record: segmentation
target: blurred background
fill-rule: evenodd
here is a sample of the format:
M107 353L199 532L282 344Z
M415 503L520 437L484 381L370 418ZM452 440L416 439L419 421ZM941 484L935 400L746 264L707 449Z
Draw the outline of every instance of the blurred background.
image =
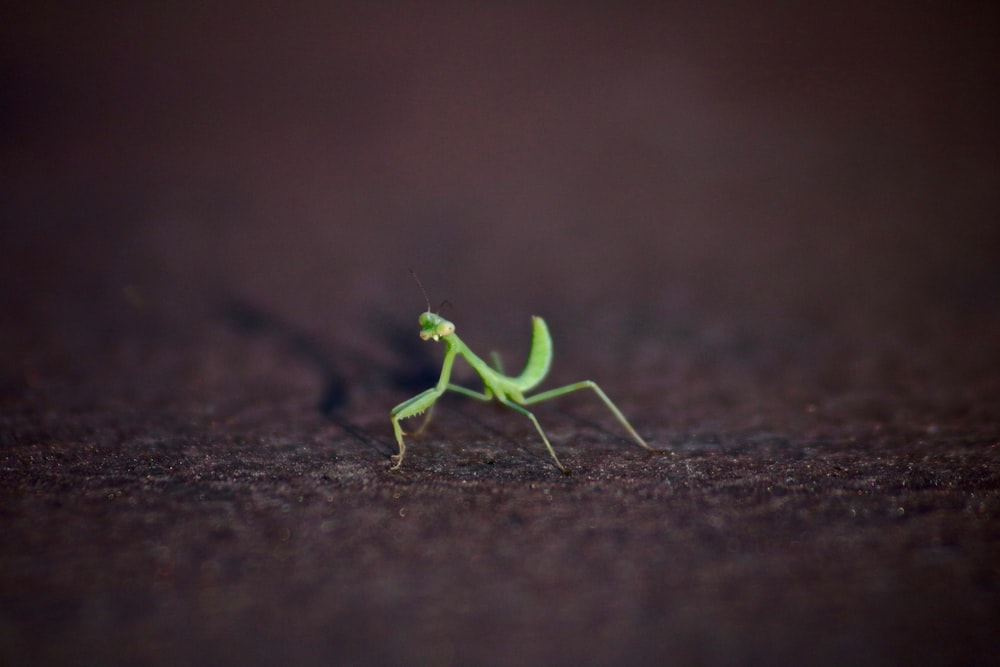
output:
M389 317L411 328L424 304L406 269L416 269L435 303L448 298L461 330L481 345L526 344L529 313L546 314L567 349L625 345L728 330L852 332L860 340L899 335L988 340L997 322L1000 187L997 10L991 2L949 7L932 3L656 3L295 3L103 3L98 7L51 3L7 3L0 26L0 107L3 352L8 371L20 375L25 358L96 353L79 345L155 330L195 331L225 303L244 303L323 338L331 348L366 345L371 319Z
M643 664L984 664L996 655L1000 367L1000 5L994 2L607 2L3 2L0 22L0 663L195 664L330 664L331 654L359 664ZM411 448L403 474L389 473L390 407L436 380L442 349L416 338L424 299L407 270L413 268L474 351L500 350L512 371L526 355L532 313L547 318L556 343L551 385L594 377L652 445L674 448L676 457L644 457L593 396L551 402L537 413L573 476L556 473L527 421L470 401L443 400L432 433Z

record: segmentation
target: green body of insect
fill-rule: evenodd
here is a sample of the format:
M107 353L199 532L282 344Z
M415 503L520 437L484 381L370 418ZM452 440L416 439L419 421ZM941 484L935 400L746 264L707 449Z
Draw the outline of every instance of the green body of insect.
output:
M552 341L546 324L542 318L534 316L531 348L526 366L520 375L513 377L504 375L497 358L493 368L469 349L455 333L455 324L432 312L428 311L420 315L420 337L424 340L444 341L446 349L440 378L435 386L397 405L391 412L391 420L400 452L392 457L394 464L391 469L399 469L404 459L405 445L400 420L428 412L419 432L429 423L433 406L439 397L449 390L484 401L494 399L529 418L534 425L558 468L566 472L541 426L533 414L524 407L582 389L592 389L607 406L636 442L648 451L659 453L666 452L652 448L639 436L623 415L596 383L585 380L529 396L524 395L538 385L548 373L552 357ZM448 382L456 356L461 356L481 376L485 391L479 392Z

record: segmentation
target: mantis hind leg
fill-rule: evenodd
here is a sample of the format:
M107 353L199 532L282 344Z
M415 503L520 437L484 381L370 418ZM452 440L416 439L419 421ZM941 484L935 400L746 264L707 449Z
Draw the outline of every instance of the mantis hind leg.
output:
M626 430L639 445L648 451L661 454L672 453L668 450L656 449L649 445L635 430L618 408L595 382L586 380L550 390L525 398L524 404L528 405L554 398L583 389L592 389L605 404Z
M557 466L562 472L568 474L567 470L559 460L550 442L540 424L534 415L529 411L521 406L502 397L498 396L498 400L503 404L519 412L529 418L540 435L550 455Z

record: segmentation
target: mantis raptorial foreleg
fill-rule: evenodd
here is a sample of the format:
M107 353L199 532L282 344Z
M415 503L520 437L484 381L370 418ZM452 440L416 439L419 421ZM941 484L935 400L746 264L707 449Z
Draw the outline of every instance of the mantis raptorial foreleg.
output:
M445 391L444 387L438 386L427 390L410 399L396 406L391 412L391 420L399 449L399 453L391 457L394 463L391 469L398 469L405 455L405 445L403 437L403 432L399 423L400 420L417 415L425 411L430 411L436 401ZM429 419L429 414L424 425Z

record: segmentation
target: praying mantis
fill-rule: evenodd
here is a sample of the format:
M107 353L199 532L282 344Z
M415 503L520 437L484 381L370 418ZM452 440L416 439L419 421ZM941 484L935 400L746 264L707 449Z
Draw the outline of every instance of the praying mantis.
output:
M422 425L413 434L421 432L430 421L436 401L448 390L482 401L495 400L527 417L536 428L556 466L564 473L568 473L556 454L547 436L534 414L524 407L584 389L592 389L636 442L648 452L666 454L670 451L652 448L635 430L622 413L597 384L590 380L584 380L529 396L524 395L541 383L549 372L553 356L551 336L544 320L537 316L532 316L532 338L527 362L522 372L516 376L505 375L498 357L494 354L492 367L477 355L457 336L455 324L431 310L426 291L415 273L411 270L411 274L421 290L427 303L427 311L419 316L420 331L419 335L422 340L444 341L446 349L439 380L436 385L397 405L389 414L398 446L398 453L391 457L393 464L390 470L397 470L401 467L406 451L400 420L427 413ZM453 364L457 356L462 357L481 378L485 389L481 392L449 382Z

